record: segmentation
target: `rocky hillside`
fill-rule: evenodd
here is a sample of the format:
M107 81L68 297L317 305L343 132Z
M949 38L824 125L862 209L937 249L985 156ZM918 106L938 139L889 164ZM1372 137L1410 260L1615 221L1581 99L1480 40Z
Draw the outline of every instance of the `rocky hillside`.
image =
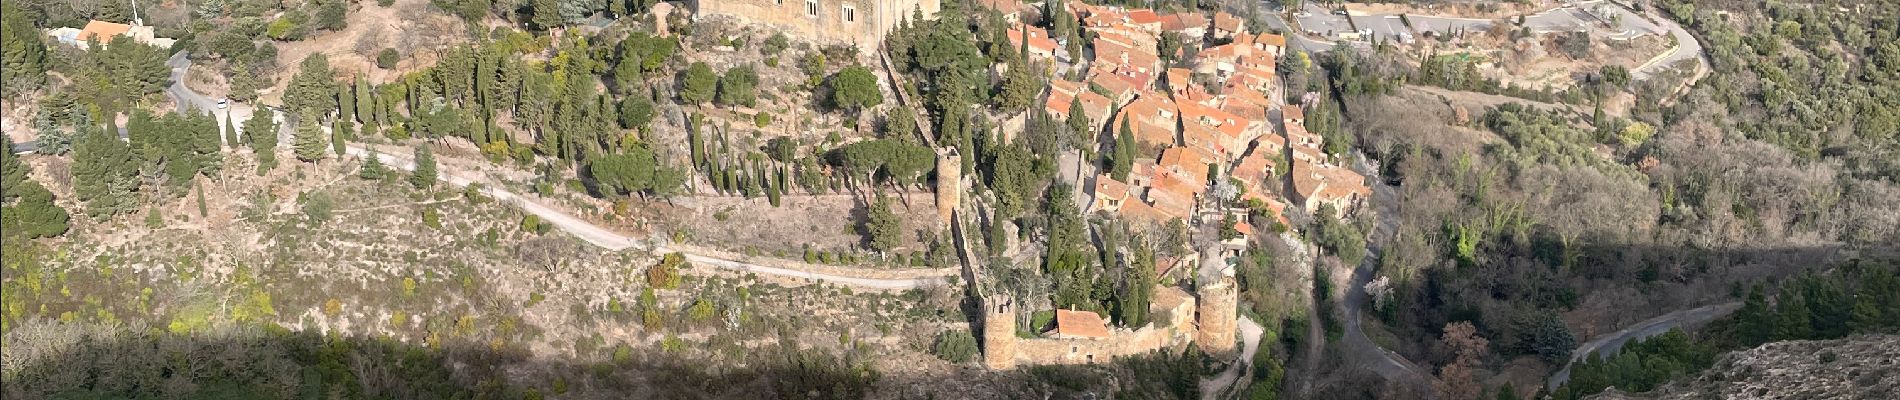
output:
M1713 367L1694 380L1676 383L1648 394L1631 395L1612 390L1591 398L1597 400L1646 399L1670 400L1719 398L1724 399L1887 399L1900 398L1900 335L1861 335L1839 340L1774 342L1749 350L1727 354Z

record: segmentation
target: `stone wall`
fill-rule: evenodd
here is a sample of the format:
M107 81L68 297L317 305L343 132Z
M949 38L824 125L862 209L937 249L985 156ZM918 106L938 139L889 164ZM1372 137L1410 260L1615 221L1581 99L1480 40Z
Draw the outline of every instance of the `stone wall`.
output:
M1044 338L1019 340L1014 349L1017 362L1031 364L1081 364L1106 363L1117 357L1136 355L1166 348L1171 349L1186 346L1192 338L1192 334L1170 327L1161 327L1154 323L1137 330L1115 329L1107 339L1064 339Z
M919 10L927 18L933 18L941 6L940 0L692 0L696 16L717 15L731 16L745 22L773 26L789 35L812 41L853 44L866 51L877 48L885 34L913 15L913 10Z
M1176 287L1157 287L1150 324L1138 329L1111 329L1109 338L1095 339L1084 338L1072 339L1040 338L1016 340L1011 350L1014 355L1013 363L1040 364L1086 364L1109 361L1117 357L1136 355L1164 349L1177 350L1185 347L1196 338L1197 327L1193 322L1196 300Z

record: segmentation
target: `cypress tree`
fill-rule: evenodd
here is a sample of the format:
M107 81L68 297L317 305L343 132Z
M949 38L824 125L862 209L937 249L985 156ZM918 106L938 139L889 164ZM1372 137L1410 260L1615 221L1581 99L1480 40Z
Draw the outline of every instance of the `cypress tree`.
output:
M330 140L332 150L339 158L343 158L346 153L346 147L347 123L344 119L340 118L333 121L333 127L331 131Z
M273 120L270 112L256 112L244 124L243 129L244 133L243 137L251 148L258 161L258 174L260 175L274 168L276 164L276 147L278 140L278 126Z
M338 107L339 111L339 124L346 124L350 121L354 121L357 108L355 96L357 96L353 89L359 85L360 79L352 78L352 85L338 85L337 90Z
M414 153L415 167L410 179L411 184L420 189L430 189L435 185L437 178L437 168L436 161L428 144L424 144L416 147Z
M225 145L234 149L240 146L238 132L230 112L227 110L223 125L224 137Z
M355 83L355 90L356 96L354 96L355 116L357 120L367 124L373 121L374 105L376 97L373 88L363 79L357 79Z
M1111 154L1111 175L1115 180L1126 181L1132 170L1132 165L1136 155L1135 142L1129 125L1128 118L1123 117L1117 140L1113 142L1113 148Z
M202 185L202 180L194 180L197 202L197 208L201 218L206 217L208 213L206 200Z

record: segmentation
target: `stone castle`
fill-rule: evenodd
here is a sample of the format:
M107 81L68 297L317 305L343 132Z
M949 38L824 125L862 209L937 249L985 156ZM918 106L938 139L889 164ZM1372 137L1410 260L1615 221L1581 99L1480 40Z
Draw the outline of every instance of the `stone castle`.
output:
M995 370L1008 370L1019 364L1090 364L1165 349L1177 352L1193 342L1211 356L1224 359L1233 355L1236 349L1237 294L1233 276L1226 275L1201 283L1193 295L1174 286L1157 286L1151 304L1150 323L1135 329L1115 328L1098 335L1056 335L1040 338L1020 338L1016 336L1017 316L1014 302L1005 295L985 296L981 301L985 311L981 322L984 365Z
M688 0L697 16L720 15L733 17L744 22L771 26L789 35L820 42L850 43L864 50L877 48L886 34L917 12L926 18L933 18L941 8L940 0Z

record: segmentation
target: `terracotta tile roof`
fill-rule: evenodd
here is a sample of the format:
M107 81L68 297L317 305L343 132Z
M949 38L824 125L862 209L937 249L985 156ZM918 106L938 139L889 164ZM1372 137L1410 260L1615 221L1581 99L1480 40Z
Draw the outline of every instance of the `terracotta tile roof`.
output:
M1240 32L1243 27L1243 21L1239 18L1231 14L1224 12L1217 12L1214 17L1214 29L1230 32Z
M1192 86L1192 72L1184 68L1168 68L1165 72L1165 79L1171 91L1180 91Z
M1289 121L1296 121L1304 123L1304 112L1301 107L1294 105L1287 105L1282 108L1283 119Z
M1189 125L1197 125L1208 128L1218 135L1219 142L1222 147L1238 147L1251 139L1248 134L1248 120L1242 117L1217 108L1206 106L1198 103L1182 102L1180 106L1184 129Z
M1128 202L1121 208L1121 214L1125 217L1134 220L1140 220L1160 224L1168 223L1173 220L1179 217L1162 211L1148 204L1138 201Z
M1005 14L1010 14L1019 13L1030 9L1026 4L1018 0L979 0L977 3L982 6L999 11Z
M1028 46L1031 53L1046 55L1053 55L1054 51L1059 47L1056 41L1049 38L1047 32L1040 29L1030 29L1028 32ZM1006 31L1006 35L1010 41L1013 47L1022 45L1024 38L1024 29L1020 28L1013 28Z
M1184 12L1161 16L1161 29L1165 31L1186 31L1195 28L1205 28L1208 23L1207 17L1201 13L1195 12Z
M1364 198L1371 195L1370 188L1366 183L1366 178L1358 173L1347 168L1338 166L1323 165L1315 169L1321 179L1325 180L1327 184L1315 194L1322 202L1341 201L1353 198Z
M1171 311L1177 308L1194 302L1194 297L1182 289L1171 286L1159 286L1153 291L1152 302L1152 309L1158 311ZM1158 259L1156 265L1158 272L1164 268L1171 268L1172 265L1164 266ZM1177 258L1168 264L1177 264L1183 261Z
M95 39L102 44L108 42L114 37L125 34L131 29L131 25L94 20L87 23L81 30L77 36L77 41L84 42L90 39Z
M1271 176L1274 165L1272 158L1277 158L1281 154L1275 153L1266 145L1258 145L1239 161L1230 174L1248 185L1255 185Z
M1286 45L1286 38L1281 35L1269 33L1261 33L1255 40L1256 45L1284 48Z
M1099 123L1106 120L1109 116L1115 104L1112 100L1091 91L1084 91L1077 97L1083 104L1083 109L1091 121Z
M1219 133L1212 128L1198 124L1189 123L1183 125L1182 140L1183 146L1194 152L1199 157L1209 160L1224 160L1228 158L1227 149Z
M1292 179L1294 194L1298 199L1310 204L1311 200L1324 183L1315 170L1314 164L1296 157L1291 164L1290 175Z
M1207 165L1210 161L1201 155L1185 147L1176 146L1164 150L1157 164L1157 182L1162 178L1158 175L1175 175L1192 182L1193 193L1199 193L1205 190L1205 184L1208 180L1207 171Z
M1126 197L1129 191L1129 187L1126 183L1116 180L1105 174L1097 175L1097 184L1095 187L1095 195L1099 197L1106 197L1114 199L1122 199Z
M1162 20L1160 16L1155 11L1148 9L1131 10L1126 14L1129 21L1135 24L1146 25L1154 25L1158 26Z
M1082 82L1077 82L1060 79L1056 79L1049 82L1052 93L1063 93L1073 96L1079 92L1087 90L1086 84Z
M1057 334L1072 337L1103 338L1109 338L1109 332L1106 322L1095 312L1058 309L1056 317L1057 326L1056 330Z

